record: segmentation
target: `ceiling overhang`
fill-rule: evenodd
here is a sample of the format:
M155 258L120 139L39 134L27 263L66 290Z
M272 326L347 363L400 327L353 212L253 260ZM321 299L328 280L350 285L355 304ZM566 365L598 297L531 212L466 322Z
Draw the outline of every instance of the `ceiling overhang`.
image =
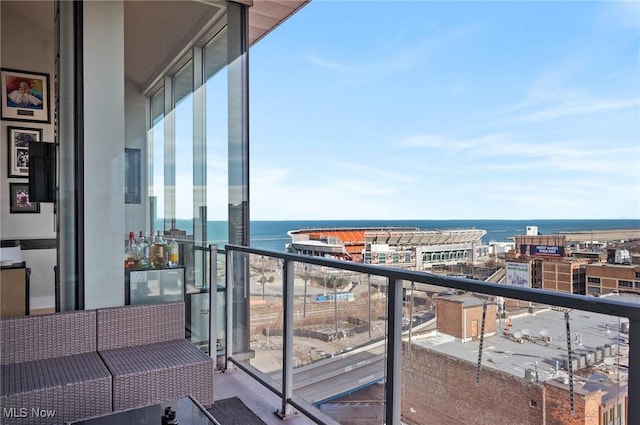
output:
M255 0L253 1L242 1L242 3L250 5L249 12L249 46L254 44L311 1L312 0Z
M125 77L144 91L148 90L154 81L177 65L178 58L182 57L204 37L222 19L228 2L217 0L167 0L163 1L145 0L123 0L125 44ZM248 44L252 46L312 0L234 0L249 7L249 35ZM50 0L29 2L29 7L24 7L25 3L21 1L0 0L0 4L7 15L16 16L28 23L26 27L33 31L50 36L54 31L54 1Z
M125 75L145 93L157 82L159 77L179 65L175 60L184 56L223 16L226 8L225 2L217 0L195 0L188 2L180 0L157 1L141 0L137 1L125 1ZM250 48L312 0L235 0L248 6L248 41Z

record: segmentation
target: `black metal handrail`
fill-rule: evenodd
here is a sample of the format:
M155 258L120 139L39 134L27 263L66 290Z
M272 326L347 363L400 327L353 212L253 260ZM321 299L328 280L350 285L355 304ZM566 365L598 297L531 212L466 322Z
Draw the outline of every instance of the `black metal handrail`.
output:
M293 279L292 266L296 263L309 264L382 277L386 279L389 286L387 316L388 320L387 357L386 369L387 373L385 420L386 424L400 424L402 341L402 293L404 282L421 283L471 292L527 301L532 303L560 307L570 310L575 309L596 313L628 318L630 322L629 331L629 342L628 423L640 423L640 374L634 370L640 363L640 351L637 347L640 336L640 304L605 298L518 287L511 285L490 283L471 279L438 275L423 272L350 262L248 247L237 245L226 245L227 304L231 301L232 291L228 290L233 284L233 253L238 252L255 255L266 256L283 260L283 295L284 311L283 370L283 388L279 395L282 400L282 415L286 414L287 404L291 404L293 394L290 387L291 379L291 350L293 335L293 313L287 310L293 309ZM233 329L231 325L232 313L228 304L227 309L227 363L238 363L233 357L231 341ZM311 414L311 419L318 423L323 423ZM258 375L253 377L260 380Z

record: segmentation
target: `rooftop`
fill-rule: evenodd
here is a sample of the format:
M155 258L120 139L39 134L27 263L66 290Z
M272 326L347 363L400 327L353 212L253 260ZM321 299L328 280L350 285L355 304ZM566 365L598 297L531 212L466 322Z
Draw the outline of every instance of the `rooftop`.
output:
M527 313L512 317L510 330L505 334L506 320L499 319L497 334L484 338L482 361L482 365L515 375L524 379L527 371L537 371L539 381L557 380L560 384L568 379L567 362L567 329L564 311L546 308L537 308L533 314ZM570 320L571 342L574 362L579 362L579 356L584 355L585 366L573 366L577 390L591 392L599 389L606 393L611 393L621 386L626 386L628 362L628 320L617 317L580 311L569 311ZM463 343L453 337L435 331L414 338L414 344L424 347L474 363L478 361L479 341ZM640 303L640 297L627 295L615 295L622 301ZM608 354L597 358L594 353L598 347ZM592 365L587 365L586 357L588 353L592 353L594 359ZM609 352L605 346L612 347Z

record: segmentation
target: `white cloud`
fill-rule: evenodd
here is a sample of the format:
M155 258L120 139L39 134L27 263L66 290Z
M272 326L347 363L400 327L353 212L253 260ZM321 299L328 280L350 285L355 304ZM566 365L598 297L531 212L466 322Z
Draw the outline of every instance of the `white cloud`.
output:
M506 142L509 136L502 133L497 133L476 137L478 138L469 138L465 139L436 134L430 134L414 135L393 141L394 146L407 147L430 148L437 149L443 148L457 151L468 150L476 148L480 148L484 149L488 146L498 145Z
M640 106L640 100L636 99L614 99L610 100L598 99L579 99L562 102L552 106L542 108L532 112L520 116L516 121L521 122L536 122L556 119L569 116L589 114L597 112L614 110Z
M369 178L373 176L383 179L388 179L403 182L407 182L415 180L415 177L405 173L400 173L389 170L388 162L379 162L379 166L372 166L354 162L348 162L340 160L331 160L330 164L343 170L351 173L356 176L361 176Z

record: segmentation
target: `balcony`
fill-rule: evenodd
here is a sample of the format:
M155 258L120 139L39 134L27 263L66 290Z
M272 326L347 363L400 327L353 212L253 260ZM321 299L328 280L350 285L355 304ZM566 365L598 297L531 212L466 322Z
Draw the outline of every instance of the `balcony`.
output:
M238 396L265 424L280 423L284 417L290 424L460 424L506 423L539 424L638 424L638 418L638 352L630 347L638 341L639 300L632 296L591 297L557 293L478 281L238 246L228 244L223 251L214 246L199 251L208 257L211 293L205 286L189 294L205 298L187 301L191 342L215 358L218 371L212 380L215 401ZM197 322L198 316L208 318L207 323Z
M565 294L334 260L228 245L211 258L212 276L217 276L223 312L212 312L214 326L220 330L217 338L224 348L219 357L220 370L237 372L215 375L214 393L232 379L234 391L243 392L243 387L255 387L248 377L255 379L273 399L263 402L279 415L316 423L419 424L499 423L634 424L640 419L635 394L640 382L630 367L637 364L638 353L630 348L637 339L640 304L631 296L594 297Z

